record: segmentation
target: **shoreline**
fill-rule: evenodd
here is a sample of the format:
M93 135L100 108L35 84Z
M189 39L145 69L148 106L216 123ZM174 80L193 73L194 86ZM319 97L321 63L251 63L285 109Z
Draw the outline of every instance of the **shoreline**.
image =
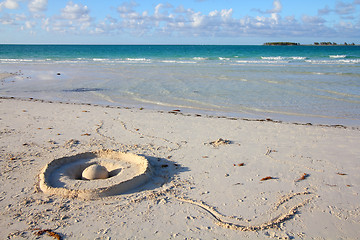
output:
M47 100L34 98L20 97L14 97L0 96L0 100L3 99L25 101L34 102L49 103L53 103L69 105L90 106L107 108L120 109L124 109L145 110L154 111L160 113L166 113L191 117L198 117L213 118L233 120L239 120L253 122L271 122L275 123L295 125L312 126L324 127L337 128L360 130L360 124L358 125L335 124L317 123L308 122L279 120L267 117L262 118L260 117L244 117L230 116L233 115L242 115L238 113L229 113L230 117L225 113L222 114L218 112L220 114L210 114L217 111L202 110L189 108L172 108L167 106L167 110L152 108L141 107L141 105L131 106L132 107L103 104L63 101Z
M201 84L196 85L194 92L189 91L185 94L198 94L197 98L178 95L170 96L162 95L159 87L152 91L141 89L140 81L133 83L131 79L136 79L141 76L133 75L141 65L134 65L130 75L112 75L104 69L93 74L104 73L94 77L101 80L104 74L109 74L108 78L115 87L113 91L106 88L103 81L91 80L93 76L87 75L86 71L78 71L83 67L87 70L91 70L88 63L83 66L72 66L68 64L60 65L36 65L32 64L19 66L20 70L12 65L9 73L4 72L0 74L1 81L4 87L1 96L8 98L14 97L26 99L31 97L51 101L83 102L98 105L127 106L138 108L144 107L155 110L171 111L174 107L189 113L218 116L255 119L265 119L269 118L277 121L307 123L329 125L360 126L360 120L357 113L358 105L355 93L347 95L337 91L323 91L332 93L323 95L322 91L311 93L312 98L290 100L289 92L285 91L284 100L269 96L274 101L267 104L255 101L249 101L249 96L237 101L235 97L221 98L216 102L204 88L204 93L200 94ZM269 80L249 83L249 89L254 84L268 84L274 92L280 91L277 86L283 84L285 88L288 83L283 80L273 80ZM244 77L239 84L236 78L228 82L235 82L239 86L248 80ZM327 73L315 72L310 74L322 77ZM149 78L147 84L161 84ZM95 88L86 88L88 79ZM116 83L117 78L129 79ZM326 99L336 99L323 102L319 97ZM78 83L73 86L74 79L79 79ZM124 91L119 85L125 84ZM170 84L172 88L176 89L175 84ZM335 73L330 77L338 77ZM298 104L290 103L297 100ZM107 65L99 64L103 68ZM344 96L337 99L337 95ZM191 88L185 84L185 88ZM348 100L348 104L342 105ZM141 90L130 90L139 88ZM276 101L281 102L280 106ZM323 105L325 110L322 110Z

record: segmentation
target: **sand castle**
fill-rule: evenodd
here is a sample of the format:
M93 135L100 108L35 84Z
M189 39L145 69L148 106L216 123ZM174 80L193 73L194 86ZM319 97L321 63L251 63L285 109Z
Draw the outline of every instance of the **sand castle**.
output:
M120 194L130 190L143 184L149 179L151 171L150 166L146 158L132 153L126 153L108 150L101 150L93 152L89 152L61 158L53 160L43 168L39 176L39 187L45 193L59 195L64 197L88 199L103 197Z

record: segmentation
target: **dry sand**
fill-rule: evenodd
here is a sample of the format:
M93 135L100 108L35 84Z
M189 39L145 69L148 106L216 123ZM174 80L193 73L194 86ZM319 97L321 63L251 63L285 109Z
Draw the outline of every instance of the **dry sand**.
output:
M290 239L358 239L360 234L360 129L355 127L314 126L270 121L252 121L240 119L183 114L179 111L165 112L143 109L130 109L77 104L53 103L29 99L4 99L0 100L0 225L1 239L34 239L38 238L51 239L58 237L65 239ZM45 166L55 159L106 149L136 154L144 157L150 162L152 174L146 184L119 195L90 200L63 197L42 192L39 186L39 175Z

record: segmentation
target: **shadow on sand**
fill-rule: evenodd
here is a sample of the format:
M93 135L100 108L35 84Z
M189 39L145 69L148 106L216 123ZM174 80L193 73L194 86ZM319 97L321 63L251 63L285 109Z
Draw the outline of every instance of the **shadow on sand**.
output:
M145 184L136 188L130 190L125 194L129 194L144 191L154 190L161 187L165 184L173 180L175 176L181 173L181 172L185 172L190 171L189 168L182 166L174 161L169 160L164 158L160 158L139 154L139 156L143 156L148 160L151 166L152 175L150 180Z

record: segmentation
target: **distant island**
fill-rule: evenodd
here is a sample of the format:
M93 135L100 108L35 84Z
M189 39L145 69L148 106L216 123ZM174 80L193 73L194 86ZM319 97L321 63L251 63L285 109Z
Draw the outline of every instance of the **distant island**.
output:
M306 46L354 46L357 44L353 43L348 43L346 42L342 44L339 44L335 42L315 42L312 44L303 44ZM271 46L297 46L301 45L300 43L288 42L267 42L262 45Z
M321 43L317 42L314 42L313 46L314 45L319 46L317 45L326 46L334 46L341 45L345 46L350 45L355 45L355 43L349 43L345 42L344 44L339 44L335 42L319 42Z
M288 42L266 42L268 43L264 43L263 45L272 46L280 46L278 45L283 46L293 46L300 45L300 43Z

